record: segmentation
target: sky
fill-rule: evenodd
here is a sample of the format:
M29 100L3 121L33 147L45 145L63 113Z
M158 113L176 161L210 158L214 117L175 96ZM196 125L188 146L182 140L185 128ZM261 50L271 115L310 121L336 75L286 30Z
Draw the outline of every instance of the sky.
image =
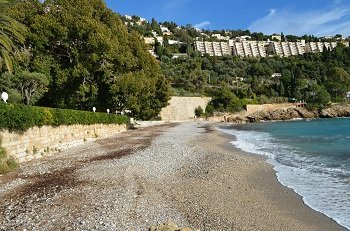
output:
M321 36L341 34L345 37L350 36L350 0L247 0L172 0L153 0L149 1L141 0L105 0L107 6L115 12L124 15L136 15L150 20L154 17L158 22L172 21L180 25L184 25L191 24L197 28L214 30L215 29L248 29L253 32L262 32L266 34L280 33L296 35L302 35L306 34L310 35Z

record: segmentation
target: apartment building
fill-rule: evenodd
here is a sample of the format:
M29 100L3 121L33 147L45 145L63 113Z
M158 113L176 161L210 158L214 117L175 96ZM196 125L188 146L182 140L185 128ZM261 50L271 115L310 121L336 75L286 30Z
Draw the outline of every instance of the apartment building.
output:
M245 41L239 42L232 40L222 42L211 42L195 41L195 49L203 54L207 54L211 56L221 56L230 55L242 57L267 57L268 55L273 56L287 57L291 56L302 55L306 53L312 53L323 52L325 48L332 50L337 46L337 42L315 42L305 43L305 41L293 42L255 41Z
M226 42L211 42L195 41L195 49L203 54L207 54L211 56L219 56L232 55L232 53L228 43Z
M325 48L326 50L330 49L330 50L334 49L337 45L337 43L335 42L311 42L307 44L306 45L306 52L310 53L314 53L323 52Z

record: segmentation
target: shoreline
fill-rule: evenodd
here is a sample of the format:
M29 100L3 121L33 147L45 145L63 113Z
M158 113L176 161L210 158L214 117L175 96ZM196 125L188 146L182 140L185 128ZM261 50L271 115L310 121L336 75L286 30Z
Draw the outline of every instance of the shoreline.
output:
M326 216L309 208L295 192L279 183L274 170L264 157L243 152L230 144L232 136L214 129L219 123L193 122L177 123L147 127L117 134L113 137L87 143L79 147L70 149L51 157L47 157L22 164L20 169L14 176L0 177L0 195L3 199L0 204L0 230L15 229L34 229L57 230L69 227L73 230L148 230L151 226L172 221L183 227L189 227L195 230L296 230L346 230Z
M349 230L339 224L333 219L329 217L321 212L316 210L311 207L304 201L303 197L296 192L291 188L282 184L278 179L277 173L275 169L273 164L267 162L268 157L253 153L246 152L234 146L231 142L236 139L234 135L228 134L217 129L215 135L221 137L222 143L218 145L221 149L232 152L236 155L246 156L247 158L252 159L258 162L258 169L253 170L256 172L260 172L262 170L259 168L265 169L266 174L263 182L273 188L272 190L275 196L271 195L268 198L277 201L278 207L283 207L282 210L286 209L298 211L299 215L297 216L302 216L307 219L304 220L305 224L309 223L315 225L315 229L309 227L308 230ZM213 124L209 125L217 128L218 127L222 127L221 124ZM226 126L231 126L234 124L230 124ZM328 226L333 228L325 228ZM293 228L287 230L294 230ZM262 160L265 163L261 163Z

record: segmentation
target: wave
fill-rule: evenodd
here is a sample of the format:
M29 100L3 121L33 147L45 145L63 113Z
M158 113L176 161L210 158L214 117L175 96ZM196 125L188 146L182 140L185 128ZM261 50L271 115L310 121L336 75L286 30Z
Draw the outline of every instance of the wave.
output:
M245 130L229 129L217 129L223 132L230 134L237 138L231 143L238 148L246 152L266 156L273 165L276 172L277 178L284 186L291 188L303 198L304 203L315 210L323 213L350 230L350 166L343 162L331 162L328 156L312 155L306 155L301 148L291 145L295 140L287 144L274 137L268 132L252 130L251 127ZM344 137L335 136L331 137L309 137L305 136L297 139L305 143L317 142L324 143L334 141L344 140Z

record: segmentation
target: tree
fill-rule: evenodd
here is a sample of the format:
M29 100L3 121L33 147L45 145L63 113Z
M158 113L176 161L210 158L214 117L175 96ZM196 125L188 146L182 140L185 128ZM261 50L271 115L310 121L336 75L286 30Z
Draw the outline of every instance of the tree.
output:
M279 92L278 92L280 97L283 97L285 93L284 86L283 82L281 81L279 85Z
M329 91L331 92L332 98L336 99L338 97L343 98L345 97L345 93L350 89L350 76L348 72L342 68L338 67L333 67L335 68L331 68L328 72L328 78L326 82L326 85Z
M9 4L9 0L0 0L0 68L3 61L7 69L11 74L13 70L13 59L16 49L16 42L24 43L24 39L25 27L14 19L10 17L6 14L6 10Z
M10 91L11 91L18 95L21 95L21 101L28 105L34 104L38 100L39 100L48 89L49 81L46 75L41 73L25 71L17 71L14 75L6 73L1 77L8 80Z
M316 83L312 83L309 88L308 91L307 97L306 98L306 102L311 104L314 105L321 105L325 106L326 105L330 102L331 98L330 94L327 91L323 86L320 86Z
M161 36L162 34L161 28L158 22L157 22L153 17L151 21L151 26L152 30L156 32L157 34Z
M162 78L159 64L147 50L147 46L141 38L140 34L133 30L129 31L121 20L119 16L107 8L103 0L51 0L40 3L36 0L19 1L13 10L13 16L28 26L29 30L25 46L31 47L31 63L36 64L29 66L45 70L45 75L48 71L51 80L48 91L40 101L41 105L53 107L81 109L90 110L91 106L96 106L99 110L104 111L108 108L113 110L120 109L128 109L132 111L132 115L139 118L152 117L156 116L162 105L166 104L168 99L164 97L159 99L154 98L157 91L156 85ZM159 89L170 91L167 87ZM43 58L48 61L44 63ZM164 95L169 93L164 91Z

